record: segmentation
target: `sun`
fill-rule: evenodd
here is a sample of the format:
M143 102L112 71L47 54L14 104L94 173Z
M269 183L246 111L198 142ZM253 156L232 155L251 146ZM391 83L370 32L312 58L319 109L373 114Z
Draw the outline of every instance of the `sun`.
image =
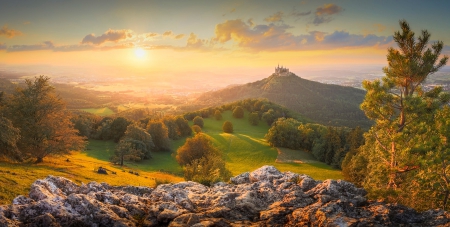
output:
M146 55L146 51L144 49L140 48L136 48L135 51L135 56L138 58L142 58Z

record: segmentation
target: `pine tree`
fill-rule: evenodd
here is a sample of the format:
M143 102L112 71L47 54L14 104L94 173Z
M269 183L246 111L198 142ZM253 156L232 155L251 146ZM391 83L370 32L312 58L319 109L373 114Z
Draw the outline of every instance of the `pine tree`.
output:
M425 29L417 39L407 22L403 20L400 23L401 31L395 33L393 37L399 49L389 48L387 57L388 66L383 69L385 75L382 80L364 81L363 86L367 91L365 99L361 106L367 117L376 122L367 135L366 141L374 141L368 147L370 152L368 169L373 173L365 180L372 186L382 184L391 189L395 189L407 173L418 168L419 153L417 151L417 138L422 135L424 123L433 119L432 117L441 106L449 101L449 95L441 93L442 89L438 87L429 91L423 91L422 86L427 77L436 72L447 63L448 57L439 58L444 44L439 41L429 46L430 34Z

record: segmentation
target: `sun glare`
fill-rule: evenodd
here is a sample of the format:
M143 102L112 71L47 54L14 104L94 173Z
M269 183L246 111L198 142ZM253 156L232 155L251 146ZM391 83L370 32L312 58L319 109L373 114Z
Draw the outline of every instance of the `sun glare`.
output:
M143 58L146 54L145 50L141 49L143 48L138 48L136 49L135 50L135 56L138 58Z

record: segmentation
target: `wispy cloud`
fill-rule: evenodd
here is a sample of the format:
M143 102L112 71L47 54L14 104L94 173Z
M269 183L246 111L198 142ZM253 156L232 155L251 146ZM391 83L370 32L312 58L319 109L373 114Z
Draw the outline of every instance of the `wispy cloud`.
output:
M0 50L6 50L7 47L5 43L0 43Z
M315 16L312 23L317 26L318 25L332 21L334 19L330 16L332 15L340 13L344 9L339 6L334 4L326 4L322 6L317 8L315 12Z
M173 35L173 32L171 31L165 31L162 35L166 37L169 37Z
M182 34L179 34L175 36L174 35L174 39L181 39L186 35Z
M277 25L273 24L265 25L260 25L250 26L239 19L237 20L228 20L223 23L216 25L215 36L212 41L222 44L233 42L238 46L245 49L255 51L299 50L332 49L347 47L365 47L370 46L385 45L392 42L392 37L377 36L372 34L368 35L359 35L353 34L343 31L336 31L332 33L328 33L317 31L313 31L303 35L294 35L286 30L291 27L285 24Z
M15 36L22 35L22 32L18 31L19 30L9 29L7 25L4 25L0 30L0 36L5 36L9 38L13 38Z
M281 11L279 11L274 14L264 19L267 22L271 23L283 21L283 17L284 13Z
M46 41L44 42L39 44L29 45L17 45L9 46L7 49L8 52L12 52L29 51L46 50L50 50L55 48L54 43L51 41Z
M106 42L118 42L133 37L132 31L130 30L125 29L121 30L114 30L110 29L100 36L95 36L95 34L90 34L86 36L85 36L81 42L81 44L87 44L100 45Z

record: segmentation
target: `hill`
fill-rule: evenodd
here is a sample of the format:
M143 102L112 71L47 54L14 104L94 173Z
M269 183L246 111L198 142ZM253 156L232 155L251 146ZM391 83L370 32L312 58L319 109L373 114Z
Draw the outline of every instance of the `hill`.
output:
M285 76L278 76L274 74L269 77L262 80L237 86L229 87L220 90L208 92L203 94L196 99L196 103L203 103L210 106L248 98L266 98L271 101L289 108L318 123L326 125L337 126L355 127L359 125L364 128L369 128L371 123L365 116L363 112L359 107L363 100L365 95L365 91L354 88L335 85L324 84L317 82L304 79L292 74Z

